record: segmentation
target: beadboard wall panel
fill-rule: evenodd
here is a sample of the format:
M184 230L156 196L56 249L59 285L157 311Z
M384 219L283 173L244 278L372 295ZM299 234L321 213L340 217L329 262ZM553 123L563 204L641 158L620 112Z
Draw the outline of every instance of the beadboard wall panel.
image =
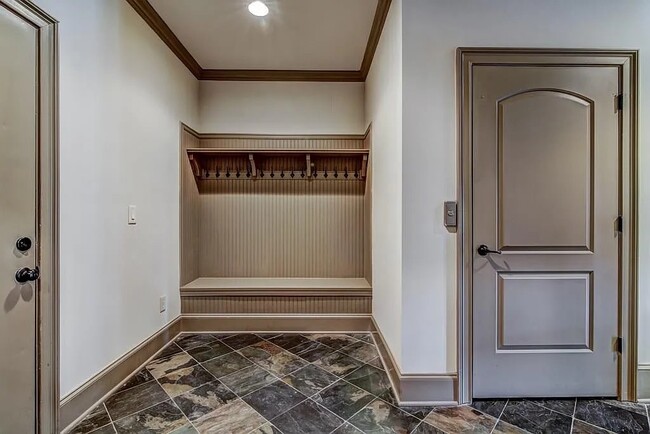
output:
M217 148L251 148L294 149L364 149L364 136L270 136L248 135L213 135L201 134L200 146L208 148L212 147Z
M306 297L302 296L290 297L263 296L257 297L217 296L195 297L181 297L181 309L184 314L257 314L261 313L268 314L360 314L372 313L372 297L334 297L324 296Z
M199 275L213 277L364 277L364 183L357 180L229 180L201 180L199 199Z
M184 285L199 277L199 262L198 258L199 242L199 192L186 152L187 148L195 148L200 146L200 140L197 133L185 125L181 125L180 164L181 193L180 202L180 286Z

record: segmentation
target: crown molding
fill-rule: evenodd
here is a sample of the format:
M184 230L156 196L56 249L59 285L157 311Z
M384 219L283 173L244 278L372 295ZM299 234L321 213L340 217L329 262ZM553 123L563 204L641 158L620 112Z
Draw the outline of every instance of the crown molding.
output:
M197 79L209 81L290 81L313 82L364 82L369 72L392 0L378 0L377 7L360 69L356 70L294 70L214 69L203 69L200 65L147 0L126 0L141 17Z
M378 0L377 7L365 51L364 56L359 73L360 73L364 82L366 79L373 61L377 46L378 46L383 29L391 4L391 0Z
M202 68L191 54L180 41L164 21L147 0L126 0L132 7L169 48L197 79L200 79Z
M363 82L364 79L360 71L342 71L320 70L235 70L213 69L203 69L200 78L202 80L225 81L295 81L318 82Z

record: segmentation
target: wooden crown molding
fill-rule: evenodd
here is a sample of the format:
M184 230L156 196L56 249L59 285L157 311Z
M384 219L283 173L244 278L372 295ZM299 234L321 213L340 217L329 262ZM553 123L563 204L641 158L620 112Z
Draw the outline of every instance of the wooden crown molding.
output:
M189 70L197 79L201 79L203 69L191 54L180 41L160 16L151 5L148 0L126 0L133 8L178 58Z
M365 81L369 72L383 29L391 4L391 0L378 0L377 7L365 51L364 56L359 73L362 77L362 81Z
M340 71L318 70L237 70L215 69L203 69L201 75L201 80L225 81L296 81L319 82L361 82L365 80L360 71Z
M291 81L314 82L364 82L370 69L391 4L391 0L378 0L376 10L360 70L270 70L236 69L203 69L147 0L126 0L160 38L197 79L212 81Z

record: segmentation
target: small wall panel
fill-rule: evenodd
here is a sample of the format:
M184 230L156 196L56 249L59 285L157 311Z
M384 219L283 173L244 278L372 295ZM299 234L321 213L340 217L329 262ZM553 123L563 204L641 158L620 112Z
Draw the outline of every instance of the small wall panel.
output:
M199 277L199 262L198 258L199 238L199 191L189 162L186 155L187 148L194 148L199 146L200 141L196 133L187 127L183 125L181 129L180 164L181 189L180 208L180 282L181 286Z
M273 180L217 180L200 182L199 275L214 277L364 277L364 183L356 181L298 180L277 181Z
M184 314L215 314L226 313L249 314L258 313L281 314L293 314L297 313L308 314L331 314L335 313L342 314L371 313L372 305L371 297L303 297L299 296L293 297L242 297L228 296L224 297L212 296L204 297L181 297L181 309Z

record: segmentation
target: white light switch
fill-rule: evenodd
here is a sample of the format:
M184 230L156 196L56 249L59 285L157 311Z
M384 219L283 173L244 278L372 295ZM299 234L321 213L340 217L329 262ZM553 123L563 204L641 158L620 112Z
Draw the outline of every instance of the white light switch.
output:
M134 205L129 205L128 208L128 224L131 225L135 225L136 223L136 206Z
M160 313L162 313L166 311L167 309L167 297L165 296L161 296L159 306L160 304Z

